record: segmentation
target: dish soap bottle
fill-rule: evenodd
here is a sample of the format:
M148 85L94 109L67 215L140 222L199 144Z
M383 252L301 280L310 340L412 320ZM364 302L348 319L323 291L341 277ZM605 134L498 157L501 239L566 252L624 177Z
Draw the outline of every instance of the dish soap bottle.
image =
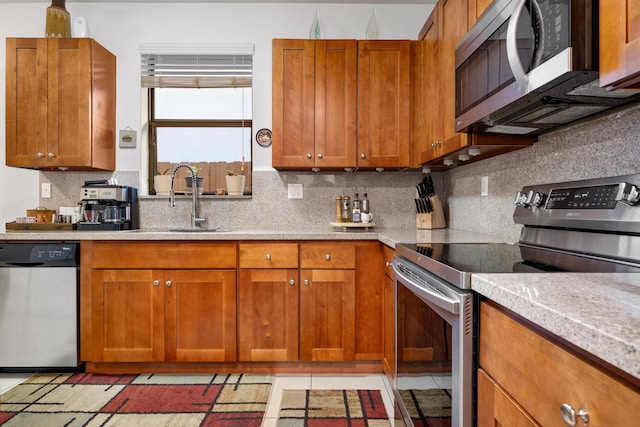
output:
M358 193L355 193L355 197L353 201L352 216L352 222L357 223L361 222L361 213L360 200L358 196Z

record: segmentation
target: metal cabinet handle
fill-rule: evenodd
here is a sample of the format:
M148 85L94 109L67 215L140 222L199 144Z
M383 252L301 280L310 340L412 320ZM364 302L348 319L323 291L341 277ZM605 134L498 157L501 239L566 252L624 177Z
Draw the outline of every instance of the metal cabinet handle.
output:
M326 254L325 257L326 261L330 261L331 259L331 258L330 254Z
M569 426L573 427L577 425L577 421L576 417L580 418L586 426L588 424L589 420L588 412L583 408L579 408L577 412L573 409L571 405L567 403L562 403L560 410L561 416L564 422Z
M54 153L48 153L48 157L51 159L55 158L56 157Z
M366 154L364 153L362 153L361 156L362 159L365 159L366 158Z
M306 159L311 159L312 157L313 156L309 153L307 153L306 157L308 158Z
M172 285L172 281L168 280L169 281L165 281L167 282L165 283L167 287L170 287Z
M295 285L295 281L294 279L290 279L289 283L292 287L293 286Z
M265 255L267 256L265 257L267 261L270 261L271 260L271 256L269 253Z
M40 152L38 152L37 155L38 158L43 158L45 157L44 153Z
M391 262L387 261L386 263L385 261L385 267L388 268L392 265Z
M159 280L154 280L153 285L157 287L158 285L159 287Z
M322 153L318 153L317 156L320 160L321 159L323 158L323 154Z
M306 278L303 282L305 286L309 286L309 280L307 279Z

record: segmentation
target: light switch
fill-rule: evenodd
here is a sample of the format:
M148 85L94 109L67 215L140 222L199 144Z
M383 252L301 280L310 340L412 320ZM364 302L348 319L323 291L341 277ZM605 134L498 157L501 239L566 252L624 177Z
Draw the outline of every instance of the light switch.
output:
M42 183L41 186L41 197L44 198L51 198L51 183Z

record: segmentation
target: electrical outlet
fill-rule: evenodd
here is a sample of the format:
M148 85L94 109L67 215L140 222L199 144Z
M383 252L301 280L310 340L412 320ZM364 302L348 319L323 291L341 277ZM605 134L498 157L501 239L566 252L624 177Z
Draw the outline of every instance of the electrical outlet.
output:
M481 196L488 196L488 176L482 176L481 181Z
M288 184L288 198L291 199L302 199L303 197L303 184Z
M42 183L41 186L41 197L44 198L51 198L51 183Z

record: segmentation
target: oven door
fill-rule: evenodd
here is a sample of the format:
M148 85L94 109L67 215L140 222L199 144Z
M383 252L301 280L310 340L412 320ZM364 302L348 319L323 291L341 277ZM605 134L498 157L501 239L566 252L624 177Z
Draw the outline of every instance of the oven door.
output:
M473 426L474 400L473 376L474 354L474 295L471 291L459 289L439 279L420 267L402 257L396 257L392 264L395 275L396 337L396 373L394 387L394 395L407 426L440 425L468 427Z

